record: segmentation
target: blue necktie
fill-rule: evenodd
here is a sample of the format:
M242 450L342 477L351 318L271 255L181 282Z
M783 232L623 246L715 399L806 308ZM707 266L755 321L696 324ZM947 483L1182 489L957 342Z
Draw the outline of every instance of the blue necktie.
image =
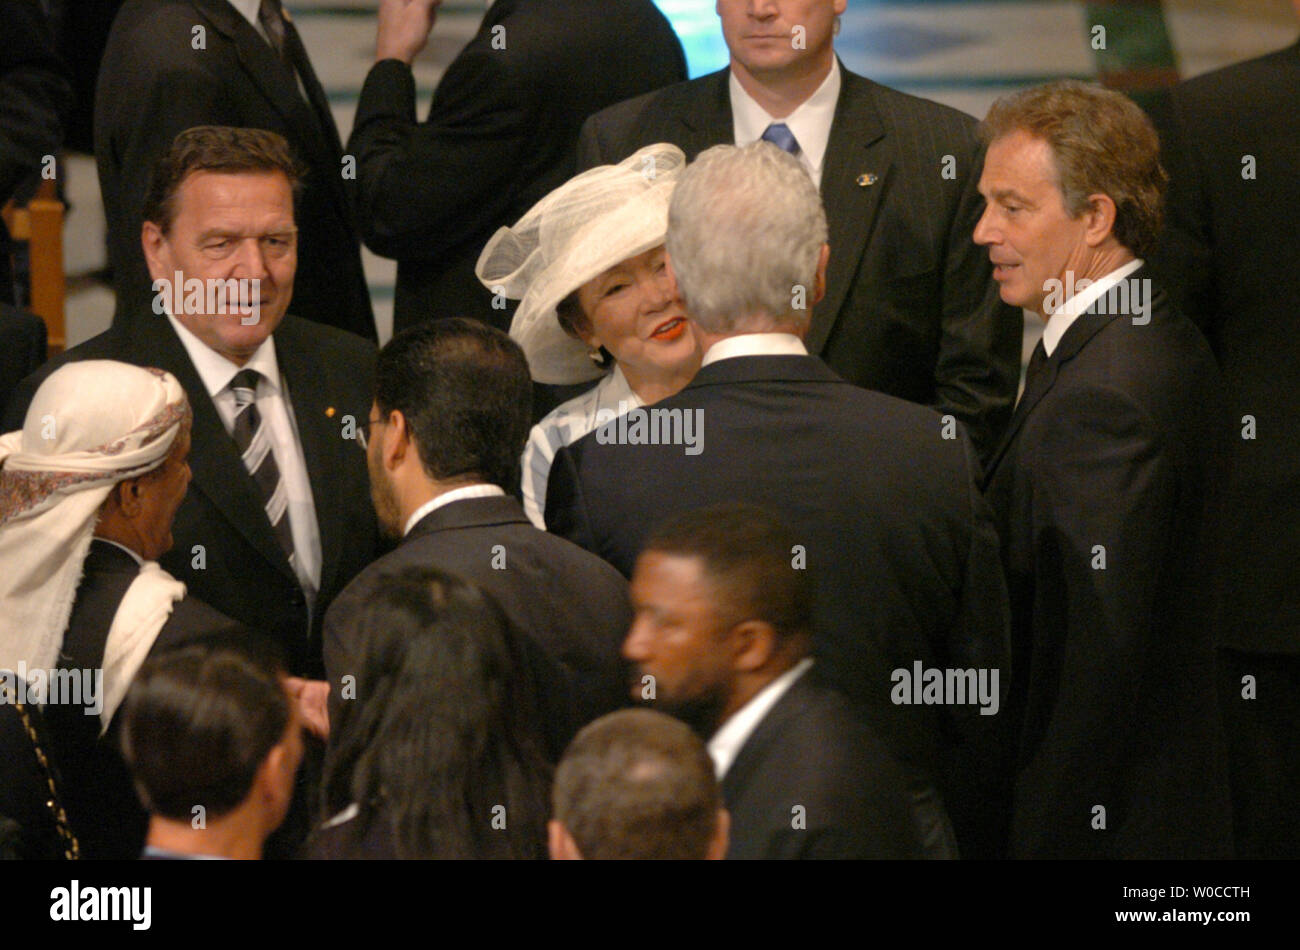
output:
M799 154L800 147L795 137L787 125L783 123L771 123L761 136L762 140L772 143L784 151L793 155Z

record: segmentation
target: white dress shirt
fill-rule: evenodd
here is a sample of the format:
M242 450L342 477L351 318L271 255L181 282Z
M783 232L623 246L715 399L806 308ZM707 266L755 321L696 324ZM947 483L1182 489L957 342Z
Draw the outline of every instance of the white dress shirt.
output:
M760 723L800 676L812 667L814 660L809 657L800 661L761 690L747 703L724 723L708 742L708 751L714 762L718 781L722 780L738 754Z
M1046 355L1050 357L1063 336L1070 326L1098 300L1121 281L1139 269L1143 263L1143 259L1136 259L1100 278L1065 301L1048 319L1043 330L1042 340Z
M487 497L504 496L505 492L497 485L481 483L458 488L441 494L416 509L408 519L403 532L403 536L407 535L418 522L435 510L456 501L465 499Z
M815 185L820 188L823 164L841 86L841 74L837 59L832 58L831 70L817 91L785 118L774 118L745 91L733 71L730 75L729 84L735 144L743 146L759 140L771 123L784 123L795 137L800 149L797 157L809 173Z
M616 363L614 370L601 379L593 388L565 402L549 413L533 427L522 457L522 489L524 510L535 527L545 530L544 511L549 472L558 449L575 442L612 418L643 405L641 398L632 390L620 368Z
M715 362L729 358L750 356L797 355L809 355L806 347L801 339L793 334L781 332L767 332L744 334L725 338L712 345L703 356L701 368Z
M289 393L279 371L273 336L269 336L242 368L255 370L261 373L254 399L263 424L268 427L274 456L288 495L288 511L295 552L296 574L312 609L320 583L322 556L319 528L306 463L292 410ZM237 401L229 385L241 368L208 347L169 313L168 318L186 350L228 433L233 433Z

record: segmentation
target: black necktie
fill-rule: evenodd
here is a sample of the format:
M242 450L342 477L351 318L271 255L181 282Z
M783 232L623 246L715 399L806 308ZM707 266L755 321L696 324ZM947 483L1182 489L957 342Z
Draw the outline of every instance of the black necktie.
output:
M1026 372L1025 383L1020 400L1021 403L1033 391L1035 386L1042 378L1045 365L1048 359L1042 339L1040 338L1033 351Z
M261 0L258 15L259 21L266 32L271 45L279 57L288 67L293 68L287 56L285 37L286 29L280 0Z
M229 385L236 402L236 412L232 434L244 465L252 477L264 501L264 509L274 532L292 567L296 568L295 550L288 512L287 488L281 475L273 451L269 429L263 425L256 403L256 388L261 374L254 370L246 369L238 372Z

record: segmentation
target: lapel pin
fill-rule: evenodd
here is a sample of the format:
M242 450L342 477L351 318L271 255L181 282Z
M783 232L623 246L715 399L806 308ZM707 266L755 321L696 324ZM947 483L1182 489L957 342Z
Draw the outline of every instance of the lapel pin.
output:
M878 175L874 173L863 173L857 177L856 182L859 187L868 187L875 184L878 180Z
M325 414L328 418L332 418L335 414L335 408L331 406L326 408Z

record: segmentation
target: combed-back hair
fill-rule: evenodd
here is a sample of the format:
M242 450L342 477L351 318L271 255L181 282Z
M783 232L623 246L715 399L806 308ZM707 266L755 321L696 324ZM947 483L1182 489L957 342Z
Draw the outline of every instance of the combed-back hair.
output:
M143 806L153 814L173 820L191 821L195 805L203 807L209 820L230 813L246 799L257 772L271 750L283 741L291 718L290 701L282 684L283 668L269 648L260 648L252 637L191 644L146 660L134 680L123 705L122 749Z
M519 346L505 333L479 321L460 318L426 320L395 335L381 351L376 365L375 402L384 417L397 410L405 417L427 476L438 481L479 480L500 486L508 492L518 492L521 455L531 427L532 385L526 358Z
M1065 206L1070 215L1077 217L1086 209L1089 195L1106 194L1116 204L1116 215L1113 231L1120 244L1139 257L1148 256L1154 249L1163 218L1163 203L1168 177L1160 163L1158 134L1145 112L1124 94L1090 83L1064 79L1007 95L995 102L980 127L980 135L986 145L1020 130L1046 142L1051 149Z
M356 620L366 639L355 699L344 701L337 728L338 741L325 763L324 798L327 814L335 814L355 802L359 807L358 818L347 823L351 844L359 848L375 822L385 822L397 855L406 858L536 858L545 856L550 770L543 756L535 688L521 638L492 598L470 582L432 568L412 567L386 572ZM492 827L499 815L506 827Z
M193 173L203 171L222 173L258 173L279 172L285 175L291 187L296 218L306 168L293 154L286 138L268 130L219 126L197 126L180 132L154 166L143 206L143 220L155 223L165 235L169 233L176 214L176 196L186 177Z

